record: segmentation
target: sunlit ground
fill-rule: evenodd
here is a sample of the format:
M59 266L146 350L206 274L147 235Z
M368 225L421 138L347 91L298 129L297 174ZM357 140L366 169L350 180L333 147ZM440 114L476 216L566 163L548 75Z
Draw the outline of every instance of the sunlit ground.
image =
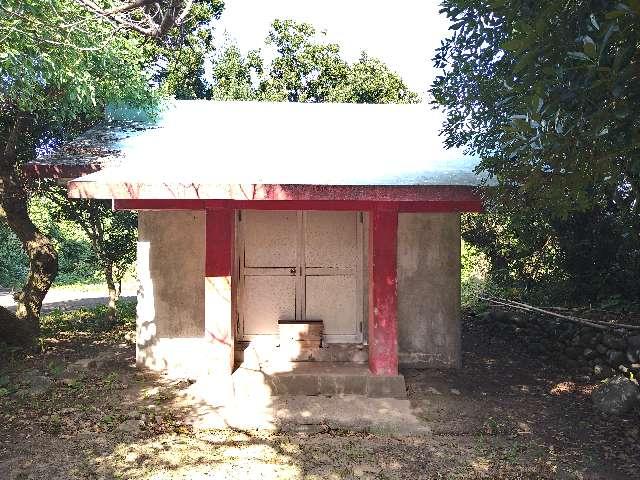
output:
M25 355L10 351L0 351L0 479L17 480L129 479L134 480L194 479L404 479L620 479L637 477L639 432L635 418L604 418L594 412L587 394L594 384L523 357L502 343L490 344L478 328L469 338L462 371L405 371L412 412L431 430L431 434L402 436L351 432L305 421L301 410L298 425L281 432L262 430L198 430L185 420L198 405L185 400L185 394L201 388L215 396L217 385L169 379L134 368L134 353L130 321L107 333L99 329L101 323L77 314L72 332L62 328L70 319L59 313L44 321L44 330L56 333L43 341L41 353ZM266 399L254 392L253 400L235 413L248 417ZM74 367L79 359L98 359L97 365ZM614 475L613 468L630 475Z

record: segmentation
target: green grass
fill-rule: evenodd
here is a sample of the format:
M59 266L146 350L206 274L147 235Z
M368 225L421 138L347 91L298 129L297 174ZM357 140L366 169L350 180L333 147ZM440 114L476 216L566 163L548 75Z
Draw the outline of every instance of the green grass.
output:
M135 324L136 310L136 301L121 301L117 302L118 314L118 319L114 322L108 318L107 305L100 305L90 308L82 308L66 311L55 309L41 317L41 335L44 337L53 337L62 332L80 332L95 333L107 331L117 327L122 327L133 328Z

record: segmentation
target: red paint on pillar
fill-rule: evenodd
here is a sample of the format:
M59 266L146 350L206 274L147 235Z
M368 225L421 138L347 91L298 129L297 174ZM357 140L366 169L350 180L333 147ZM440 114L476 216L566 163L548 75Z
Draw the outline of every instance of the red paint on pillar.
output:
M371 372L376 375L398 375L397 318L397 241L398 211L394 209L378 209L372 210L370 218L369 241L369 278L370 282L369 301L369 367Z
M214 209L212 210L206 210L206 249L205 272L205 277L222 277L231 275L232 263L233 231L233 222L234 224L233 210L229 209Z

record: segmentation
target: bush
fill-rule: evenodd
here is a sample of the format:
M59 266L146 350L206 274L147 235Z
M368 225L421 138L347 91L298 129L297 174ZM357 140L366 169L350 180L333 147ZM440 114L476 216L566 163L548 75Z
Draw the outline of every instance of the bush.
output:
M22 248L21 243L15 235L6 224L0 222L0 287L7 288L16 288L21 286L28 271L28 259Z
M49 213L51 208L50 201L44 197L34 196L30 202L29 209L31 218L38 228L51 239L59 255L59 269L54 285L85 284L91 284L105 281L100 267L88 238L77 224L67 221L55 221ZM23 250L21 243L5 223L0 223L0 287L9 288L20 288L23 284L28 273L29 261Z
M632 222L621 217L621 213L612 206L610 210L594 208L587 212L573 212L562 219L554 218L547 214L523 210L504 213L466 214L462 216L462 238L486 256L490 262L489 276L491 284L498 286L504 296L521 299L527 302L542 305L608 304L614 302L627 305L640 297L640 284L637 280L640 273L640 250L634 230L627 226Z
M97 258L92 249L88 237L76 223L63 220L57 220L52 217L51 212L53 208L52 202L45 197L35 196L30 200L30 216L41 231L51 238L59 256L59 269L54 285L83 284L89 284L103 281L102 275Z
M477 248L462 240L461 249L461 305L463 309L477 309L482 303L479 297L494 290L491 284L490 279L491 264L486 255Z

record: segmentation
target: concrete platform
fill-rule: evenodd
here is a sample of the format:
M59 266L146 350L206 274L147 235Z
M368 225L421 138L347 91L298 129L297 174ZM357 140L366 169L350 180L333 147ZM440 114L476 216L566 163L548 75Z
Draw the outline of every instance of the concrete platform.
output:
M184 414L185 421L198 429L230 428L244 430L268 429L266 430L316 432L339 429L363 432L399 435L425 434L430 432L429 428L413 414L410 403L407 399L404 379L402 375L384 377L371 375L367 366L343 362L271 362L256 364L246 361L235 370L231 377L206 376L198 378L175 399Z
M237 393L233 398L221 401L218 380L211 378L201 378L184 391L180 397L175 399L176 405L184 414L184 421L198 430L217 429L292 431L315 433L336 429L377 434L402 435L419 435L431 433L430 427L413 414L409 400L390 398L372 398L356 395L316 396L300 396L296 395L276 396L265 395L264 391L258 391L249 396Z
M257 391L267 391L271 396L292 395L360 395L375 398L406 398L406 389L403 375L387 376L376 376L371 374L367 365L342 362L270 362L262 364L255 364L245 360L232 375L234 391L238 395L249 395Z

